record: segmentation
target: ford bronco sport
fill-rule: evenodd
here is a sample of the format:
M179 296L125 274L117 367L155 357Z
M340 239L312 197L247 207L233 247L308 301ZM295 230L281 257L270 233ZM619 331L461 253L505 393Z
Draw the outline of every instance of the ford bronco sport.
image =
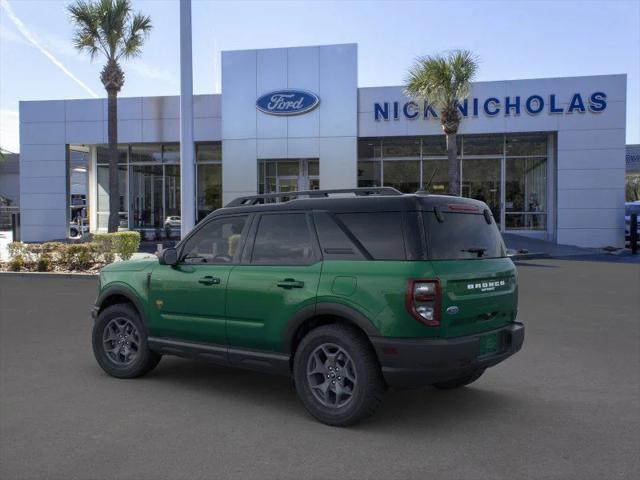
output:
M517 280L515 265L506 257L503 239L485 202L450 196L403 194L394 189L384 187L343 191L331 190L243 197L205 217L176 247L163 250L158 258L112 263L100 273L100 291L94 308L93 349L98 363L110 375L121 378L137 377L154 369L163 354L205 359L221 364L291 375L302 403L314 418L331 425L347 426L374 413L386 389L431 385L445 390L474 383L485 370L517 352L523 344L524 326L517 322ZM284 202L270 203L284 195Z

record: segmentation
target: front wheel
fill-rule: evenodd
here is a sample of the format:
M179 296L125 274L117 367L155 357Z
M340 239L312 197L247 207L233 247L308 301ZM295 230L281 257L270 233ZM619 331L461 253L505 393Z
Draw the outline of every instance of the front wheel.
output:
M147 337L145 328L137 312L130 304L117 304L105 308L99 315L94 325L92 339L94 355L98 363L105 372L112 376L119 378L133 378L143 375L153 369L161 359L160 355L150 350L147 343Z
M326 325L313 330L304 337L294 357L294 377L297 392L307 411L320 422L334 426L348 426L372 415L381 403L384 390L384 383L379 365L374 352L364 335L354 329L338 325Z
M446 381L432 384L435 388L446 390L459 388L470 384L474 382L480 378L484 372L484 370L477 370L459 377Z

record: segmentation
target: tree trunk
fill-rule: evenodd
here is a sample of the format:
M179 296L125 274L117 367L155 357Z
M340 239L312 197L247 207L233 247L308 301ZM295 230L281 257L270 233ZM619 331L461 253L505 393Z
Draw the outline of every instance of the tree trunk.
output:
M456 143L457 133L450 133L446 135L446 143L448 163L448 179L449 185L448 190L451 195L460 196L460 163L457 156L457 141Z
M108 133L109 155L109 209L108 232L117 232L120 221L119 219L120 199L118 171L117 116L117 90L113 89L108 89Z

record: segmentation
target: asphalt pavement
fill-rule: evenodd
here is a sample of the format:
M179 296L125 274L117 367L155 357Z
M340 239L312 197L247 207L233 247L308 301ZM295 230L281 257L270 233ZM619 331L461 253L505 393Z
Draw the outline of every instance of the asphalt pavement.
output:
M319 424L306 414L289 379L167 357L145 378L119 381L104 374L93 359L90 343L91 321L88 313L97 291L96 279L25 278L0 273L0 477L4 479L140 479L548 479L634 479L640 476L640 269L637 264L558 260L533 260L519 264L520 318L527 326L524 349L514 357L493 368L472 386L455 391L440 391L430 388L388 393L380 411L366 422L344 430Z

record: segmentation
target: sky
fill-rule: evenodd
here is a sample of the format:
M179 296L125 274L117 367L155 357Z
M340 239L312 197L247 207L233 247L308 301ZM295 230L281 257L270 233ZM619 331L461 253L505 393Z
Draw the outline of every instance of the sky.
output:
M640 0L602 1L418 1L224 1L192 0L194 93L220 93L220 51L229 50L344 43L358 43L358 83L360 87L402 84L408 68L418 56L459 48L471 49L480 58L479 81L627 73L627 143L640 143ZM0 0L0 147L18 152L18 101L25 100L87 98L106 95L99 78L103 62L100 58L92 63L88 57L75 51L70 40L73 31L65 8L69 0ZM141 57L124 64L126 80L120 96L179 95L179 0L132 0L134 9L151 16L154 28L144 47Z

